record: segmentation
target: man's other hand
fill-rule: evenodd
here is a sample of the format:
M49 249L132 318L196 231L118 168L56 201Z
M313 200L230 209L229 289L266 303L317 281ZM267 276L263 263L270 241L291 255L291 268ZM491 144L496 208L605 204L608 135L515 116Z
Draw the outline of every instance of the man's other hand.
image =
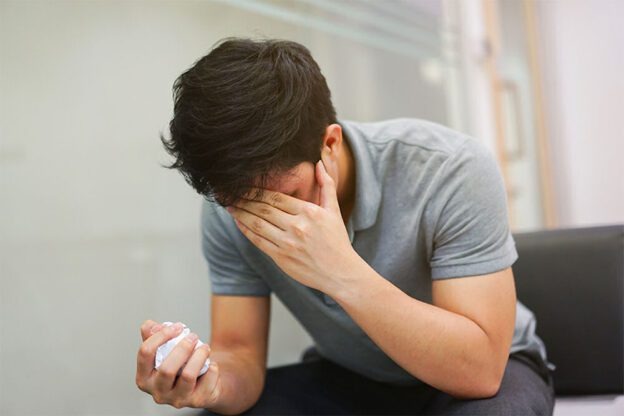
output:
M157 371L154 367L157 348L179 335L182 330L182 325L164 326L157 322L148 319L142 324L140 329L142 341L137 357L136 383L139 389L151 395L157 404L168 404L178 409L185 407L209 409L218 404L221 391L221 384L218 366L215 362L211 362L208 371L203 375L199 377L199 373L206 360L210 355L210 348L207 343L194 350L197 338L193 340L188 338L182 339L165 359ZM177 376L179 369L184 366L181 375Z

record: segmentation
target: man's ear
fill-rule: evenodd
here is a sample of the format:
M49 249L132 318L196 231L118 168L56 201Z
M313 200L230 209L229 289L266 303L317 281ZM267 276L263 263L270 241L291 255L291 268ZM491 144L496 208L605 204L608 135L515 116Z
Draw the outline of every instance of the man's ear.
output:
M321 158L327 171L337 185L340 179L339 176L339 156L342 149L343 138L341 126L338 124L332 124L327 127L322 149L321 150Z
M343 139L341 126L338 124L330 124L326 129L325 135L323 139L323 143L321 153L329 152L328 156L332 158L337 158L340 152L342 147L342 143Z

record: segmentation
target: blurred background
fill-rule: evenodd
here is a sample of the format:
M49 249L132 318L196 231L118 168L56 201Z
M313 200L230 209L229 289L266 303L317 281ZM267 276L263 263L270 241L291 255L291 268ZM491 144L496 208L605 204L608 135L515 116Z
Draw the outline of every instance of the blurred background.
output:
M506 182L512 231L624 223L624 101L624 31L621 27L624 0L500 0L274 1L256 0L202 1L0 1L0 415L135 415L184 413L158 404L135 386L136 353L140 344L139 326L145 319L183 321L207 341L209 334L210 283L200 248L199 209L202 200L177 173L159 166L169 161L158 139L172 117L172 82L224 36L278 37L300 42L310 49L328 81L340 119L371 121L400 117L423 118L445 124L482 140L496 155ZM272 366L295 362L312 340L274 297L269 362Z

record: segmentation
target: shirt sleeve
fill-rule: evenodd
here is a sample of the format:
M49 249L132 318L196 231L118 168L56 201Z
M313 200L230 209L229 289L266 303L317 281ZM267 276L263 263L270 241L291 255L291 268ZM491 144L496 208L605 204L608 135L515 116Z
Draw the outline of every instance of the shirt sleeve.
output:
M505 186L495 158L486 147L473 138L467 138L465 143L452 154L440 167L437 188L429 208L434 222L433 233L433 245L430 261L432 279L442 279L487 274L502 270L512 265L518 257L514 241L509 228Z
M236 241L245 238L240 232L225 210L214 203L205 201L202 207L201 221L202 227L202 250L208 266L213 295L263 296L269 296L272 290L257 272L247 263L236 245Z

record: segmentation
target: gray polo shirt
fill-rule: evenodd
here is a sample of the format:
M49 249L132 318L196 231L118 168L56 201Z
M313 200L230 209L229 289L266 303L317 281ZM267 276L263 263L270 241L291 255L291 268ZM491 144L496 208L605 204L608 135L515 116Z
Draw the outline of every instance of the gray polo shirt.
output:
M356 177L355 204L346 228L355 251L382 276L413 298L432 303L431 280L455 278L493 273L511 266L518 257L509 227L504 185L494 156L477 140L438 124L418 119L399 118L380 122L359 122L339 120L354 157ZM336 302L324 293L301 284L280 270L272 259L258 249L239 231L228 212L217 204L204 202L202 211L203 251L208 263L213 295L268 296L273 291L312 337L319 353L328 359L374 380L402 384L416 384L421 382L400 367L382 351ZM533 313L518 301L514 335L510 353L522 350L536 350L546 361L546 352L543 342L535 333L536 320Z

